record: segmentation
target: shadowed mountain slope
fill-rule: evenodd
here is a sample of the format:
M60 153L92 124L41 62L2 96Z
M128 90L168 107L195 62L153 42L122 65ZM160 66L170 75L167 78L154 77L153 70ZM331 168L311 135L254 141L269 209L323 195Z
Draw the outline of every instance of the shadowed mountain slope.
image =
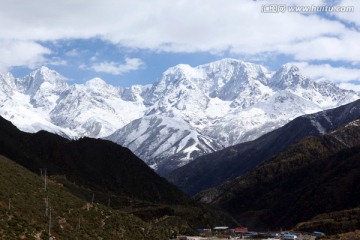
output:
M160 177L141 160L138 158L129 150L109 141L87 138L83 138L75 141L71 141L50 133L42 131L34 134L24 133L20 131L9 122L0 117L0 154L9 157L34 172L39 173L39 168L47 168L49 175L65 175L68 180L76 183L77 185L84 186L97 190L112 192L114 193L152 202L178 204L190 201L183 193L164 179Z
M225 181L231 180L243 174L257 166L260 163L268 159L292 145L309 136L316 136L330 132L347 123L360 118L360 100L337 108L299 117L284 126L265 135L253 141L244 143L230 147L214 153L203 156L176 170L167 175L167 179L176 185L188 194L193 195L205 189L217 186Z
M320 137L313 137L307 138L270 159L264 162L246 174L216 188L203 191L197 195L197 199L219 207L231 213L238 221L249 226L264 229L270 228L277 229L281 227L289 228L300 222L310 219L319 214L354 208L360 206L360 188L358 184L360 180L360 120L357 120L333 132Z

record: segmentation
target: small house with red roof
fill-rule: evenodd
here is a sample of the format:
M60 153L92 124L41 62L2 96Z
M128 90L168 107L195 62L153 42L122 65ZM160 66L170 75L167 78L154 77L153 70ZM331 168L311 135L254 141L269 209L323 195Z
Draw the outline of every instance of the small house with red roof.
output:
M246 227L236 227L234 230L235 233L237 234L244 233L248 233L248 228Z

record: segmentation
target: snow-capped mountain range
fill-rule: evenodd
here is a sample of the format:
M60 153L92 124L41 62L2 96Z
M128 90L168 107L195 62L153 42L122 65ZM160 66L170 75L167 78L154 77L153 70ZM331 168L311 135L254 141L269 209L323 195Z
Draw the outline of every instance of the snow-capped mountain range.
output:
M114 87L97 78L90 80L84 84L76 84L68 85L61 75L45 67L40 68L24 78L14 78L10 73L0 74L0 115L11 121L23 131L34 132L42 129L75 138L86 136L111 140L129 148L150 165L162 174L184 164L201 155L218 150L231 145L254 139L283 125L298 116L336 107L359 99L359 95L352 91L341 89L329 81L316 82L304 76L296 66L285 65L275 73L271 73L263 66L232 59L224 59L196 67L182 64L173 67L164 72L160 79L151 86L133 86L128 88Z
M147 91L148 87L140 86L133 86L129 88L117 88L105 83L106 82L98 78L91 79L84 84L79 84L67 85L65 78L58 73L45 67L43 67L22 78L15 78L9 73L0 75L1 96L0 101L0 115L11 121L21 130L28 132L36 132L40 130L45 130L73 138L77 138L85 136L99 138L107 136L127 124L143 115L147 109L143 103L142 94Z

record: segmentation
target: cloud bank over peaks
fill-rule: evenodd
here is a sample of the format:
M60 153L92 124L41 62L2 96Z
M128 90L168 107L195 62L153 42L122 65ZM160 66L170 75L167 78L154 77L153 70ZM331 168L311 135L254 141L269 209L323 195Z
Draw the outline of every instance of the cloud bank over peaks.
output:
M26 40L5 40L0 38L0 71L3 72L7 71L10 68L14 66L22 66L24 65L33 68L47 61L45 56L51 53L51 50L43 46L38 43Z
M120 75L128 72L137 70L145 66L145 64L141 59L137 58L133 58L125 57L124 61L126 62L122 63L119 63L111 61L111 62L106 61L104 62L95 63L91 66L86 68L94 70L96 72L100 72L107 73L115 75Z
M47 42L70 41L76 39L92 41L94 39L99 39L120 49L139 51L149 51L153 53L172 53L180 55L186 53L208 53L241 58L245 56L287 56L286 60L282 62L297 61L303 62L324 61L331 65L340 61L349 64L360 61L360 35L359 28L360 20L358 12L360 8L359 1L349 0L336 2L337 5L355 5L355 13L330 13L326 12L305 14L292 12L276 13L263 13L261 10L264 4L308 5L328 5L328 1L314 0L290 1L270 0L263 1L213 0L204 1L184 0L154 0L150 6L146 0L128 1L107 0L102 2L79 0L50 1L35 0L31 1L3 0L0 6L0 70L4 71L19 66L32 68L45 64L52 64L58 66L72 65L79 66L94 73L106 73L114 75L120 75L143 68L145 64L141 54L133 58L126 57L126 50L117 58L100 56L93 61L89 58L82 64L80 60L85 60L82 49L56 49L46 44ZM69 58L78 58L78 62L70 62ZM94 52L98 49L85 49Z

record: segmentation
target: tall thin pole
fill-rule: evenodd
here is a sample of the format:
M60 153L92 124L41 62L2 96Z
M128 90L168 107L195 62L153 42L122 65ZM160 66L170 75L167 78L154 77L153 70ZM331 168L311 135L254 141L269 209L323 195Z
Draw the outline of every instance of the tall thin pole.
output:
M11 210L11 198L9 198L8 205L8 209Z
M50 206L49 211L49 227L48 231L49 235L49 240L53 239L51 237L51 210L52 210Z
M94 200L94 192L92 195L92 199L91 203L93 206Z
M47 191L47 170L45 167L44 172L44 177L45 187L45 191Z
M45 216L48 216L49 206L49 202L48 195L45 199Z

